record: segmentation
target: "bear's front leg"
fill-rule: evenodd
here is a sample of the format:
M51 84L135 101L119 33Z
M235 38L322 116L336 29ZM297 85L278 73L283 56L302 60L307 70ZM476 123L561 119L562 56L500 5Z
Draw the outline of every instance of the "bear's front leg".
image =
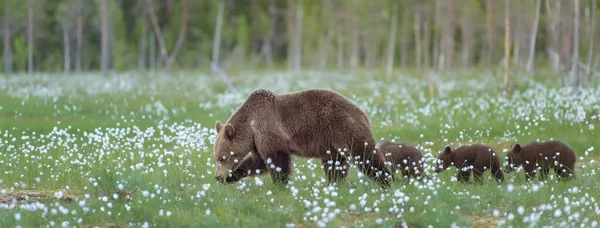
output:
M282 150L276 151L278 152L269 153L265 156L266 166L271 176L274 183L286 185L289 179L289 175L291 171L291 156L289 152Z
M259 156L253 155L253 156L243 161L241 165L233 172L226 178L225 183L231 183L236 182L243 178L250 176L263 174L267 172L267 168L265 163Z
M471 170L467 170L465 171L459 170L457 174L457 181L461 183L468 183L470 178Z

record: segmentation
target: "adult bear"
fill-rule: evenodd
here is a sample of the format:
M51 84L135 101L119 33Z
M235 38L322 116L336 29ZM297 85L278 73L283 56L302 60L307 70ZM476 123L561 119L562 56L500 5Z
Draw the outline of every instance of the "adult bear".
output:
M327 178L329 182L346 181L350 164L349 159L352 158L362 172L383 186L389 186L389 180L395 178L386 165L384 154L376 151L369 121L364 112L349 100L336 92L320 89L313 89L287 94L276 94L268 90L260 89L250 94L247 99L229 119L226 124L216 121L217 137L215 141L214 155L217 162L216 179L221 182L234 182L248 176L269 172L274 182L286 184L291 170L291 154L302 157L321 159Z

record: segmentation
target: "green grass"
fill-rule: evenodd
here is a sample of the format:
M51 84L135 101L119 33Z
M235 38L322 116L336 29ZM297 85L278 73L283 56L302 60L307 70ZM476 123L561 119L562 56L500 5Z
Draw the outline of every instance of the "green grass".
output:
M243 94L235 95L227 92L218 78L194 72L145 74L83 75L5 75L0 78L0 188L0 227L82 226L87 227L116 225L120 226L195 227L281 227L292 224L296 227L383 226L448 227L452 225L465 226L594 226L600 219L599 192L596 184L600 182L600 142L597 134L600 123L600 86L589 82L577 97L570 95L570 90L550 81L557 76L542 71L531 81L527 75L515 75L510 99L503 96L501 84L489 70L452 71L436 76L434 98L429 98L427 76L411 71L400 71L388 77L377 71L364 71L342 74L323 72L288 73L274 72L242 72L233 77ZM523 173L506 174L507 182L499 184L489 178L482 184L459 184L454 181L455 168L436 175L428 168L432 181L396 181L390 189L383 190L352 168L347 184L326 186L320 161L295 157L292 184L286 187L275 186L268 175L247 178L235 184L223 185L214 180L214 162L211 143L215 121L225 121L250 92L260 87L279 92L291 92L309 88L329 88L341 93L357 103L369 115L376 140L387 138L415 145L423 151L430 167L434 156L447 145L455 146L472 143L485 143L500 153L516 142L524 144L536 140L560 139L573 147L578 157L577 179L567 182L553 180L525 182ZM40 192L49 193L35 199L1 203L15 194L30 195ZM132 199L113 198L121 189L130 191L139 186ZM57 191L74 200L56 198Z

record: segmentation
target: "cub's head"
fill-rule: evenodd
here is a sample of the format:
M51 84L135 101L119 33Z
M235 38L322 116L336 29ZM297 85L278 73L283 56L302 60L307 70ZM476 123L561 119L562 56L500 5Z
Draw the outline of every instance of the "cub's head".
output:
M217 120L216 125L217 135L214 147L214 156L216 160L216 179L221 182L223 182L238 178L231 178L234 174L233 172L238 169L243 160L247 158L253 148L253 143L252 139L242 134L230 123L223 124Z
M447 169L448 167L453 165L453 156L452 151L450 146L448 146L440 153L439 154L437 158L437 162L435 172L438 173L439 173Z
M521 145L517 143L513 145L506 155L506 164L507 164L504 170L508 173L514 171L515 168L523 164L523 154Z

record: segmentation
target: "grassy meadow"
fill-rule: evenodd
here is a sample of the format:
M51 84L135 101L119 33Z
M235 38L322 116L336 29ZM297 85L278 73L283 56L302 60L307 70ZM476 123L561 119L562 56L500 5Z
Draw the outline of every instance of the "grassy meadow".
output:
M554 76L541 71L535 75L515 74L511 75L511 96L504 97L501 78L488 71L451 71L438 75L399 71L390 76L374 71L342 73L308 71L300 73L274 72L240 72L232 76L241 93L230 93L218 77L197 72L165 73L129 73L68 75L50 74L0 76L0 227L313 227L317 226L336 227L488 227L597 227L600 220L600 87L596 81L587 83L576 96ZM327 186L319 160L295 157L291 182L287 187L274 186L268 175L247 178L235 184L226 185L216 182L214 176L215 165L212 150L215 120L226 121L248 94L259 87L279 93L292 92L310 88L327 88L341 93L359 105L369 116L376 141L384 138L415 145L423 152L428 164L426 171L433 178L426 181L396 181L391 188L384 190L352 167L348 184ZM511 144L551 139L562 140L574 149L578 158L576 179L566 182L556 180L553 175L547 180L526 182L523 172L505 174L507 181L497 184L486 172L484 184L461 184L456 182L455 167L437 175L433 172L434 158L446 146L486 143L503 156Z

